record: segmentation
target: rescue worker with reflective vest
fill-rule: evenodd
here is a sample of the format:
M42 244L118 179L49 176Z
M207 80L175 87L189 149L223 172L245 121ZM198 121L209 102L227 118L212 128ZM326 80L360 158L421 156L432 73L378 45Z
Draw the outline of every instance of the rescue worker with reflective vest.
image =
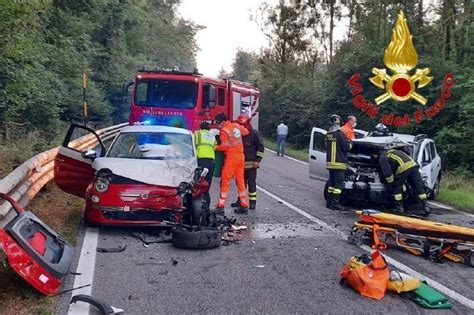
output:
M395 207L394 211L400 213L404 212L403 205L403 198L402 194L403 186L406 182L415 190L422 204L426 217L431 212L427 206L427 197L419 170L419 166L416 161L411 158L411 157L401 150L395 149L390 149L382 152L378 159L382 174L387 183L391 185L392 192L395 203Z
M347 166L347 153L351 147L350 141L349 141L341 130L340 126L341 118L337 115L332 115L330 118L331 125L326 134L326 167L329 171L329 178L327 190L327 200L326 207L332 210L347 210L340 203L340 197L344 187L345 173Z
M257 198L257 188L256 186L257 170L264 155L264 144L263 139L259 132L252 128L249 116L245 115L241 115L237 118L236 122L248 129L249 134L243 137L245 164L244 179L248 189L250 210L255 210ZM240 203L239 198L237 201L231 205L234 207L238 207Z
M219 136L220 142L215 150L224 152L224 160L221 177L221 190L217 205L217 209L224 209L230 187L230 182L233 176L235 178L238 190L238 196L240 200L240 208L233 210L239 214L247 214L248 212L249 202L244 179L244 164L245 166L244 151L242 137L248 135L248 130L239 124L228 121L227 117L223 112L216 115L215 120L220 131Z
M216 139L214 135L210 132L209 127L209 123L205 122L201 122L200 129L195 131L194 136L194 142L196 147L198 167L207 168L209 171L205 177L205 179L208 183L210 189L212 182L215 164L215 157ZM209 191L205 193L208 207L210 204L210 196Z

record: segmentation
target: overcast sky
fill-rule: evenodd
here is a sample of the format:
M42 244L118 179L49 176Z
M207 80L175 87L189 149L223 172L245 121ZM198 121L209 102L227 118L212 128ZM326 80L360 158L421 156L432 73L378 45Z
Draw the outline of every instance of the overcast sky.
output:
M254 15L260 5L265 1L261 0L183 0L179 10L182 17L195 23L207 27L197 33L197 43L200 49L197 55L197 62L200 72L209 76L216 76L222 66L226 71L230 71L232 62L238 47L248 50L258 52L262 46L266 46L266 41L264 36L256 24L250 20L250 15ZM269 3L276 4L279 0L265 0Z

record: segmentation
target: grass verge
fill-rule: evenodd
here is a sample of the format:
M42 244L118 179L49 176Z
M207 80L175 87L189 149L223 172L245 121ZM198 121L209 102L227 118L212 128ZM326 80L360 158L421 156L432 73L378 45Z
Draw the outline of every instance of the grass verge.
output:
M457 175L448 173L444 173L441 182L441 187L439 197L438 195L437 201L456 207L458 209L474 213L474 178L463 175ZM290 145L285 146L285 154L291 157L307 162L308 156L308 151L294 148ZM265 138L265 146L272 150L276 150L276 142Z
M440 193L437 199L439 201L456 207L457 208L474 213L474 178L463 175L452 175L454 174L443 174L441 182L441 186Z
M72 243L75 244L77 234L84 208L83 200L64 193L51 182L32 201L27 208L37 215L41 220ZM0 252L0 313L8 315L12 314L38 314L45 315L54 313L55 301L54 297L47 297L39 293L35 290L25 281L12 270L5 259L3 252Z

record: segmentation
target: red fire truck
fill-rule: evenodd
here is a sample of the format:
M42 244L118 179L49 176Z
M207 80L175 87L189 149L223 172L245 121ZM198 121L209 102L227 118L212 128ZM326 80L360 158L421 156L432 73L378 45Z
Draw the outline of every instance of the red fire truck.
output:
M251 117L254 128L258 129L258 118L259 90L250 84L232 80L206 77L196 71L192 72L183 72L171 70L153 70L143 69L137 72L136 79L123 85L126 92L131 85L135 85L130 98L130 109L129 124L142 122L154 125L164 125L189 129L193 131L199 128L202 121L207 121L213 125L216 114L222 112L226 113L230 120L234 120L241 114L246 114Z

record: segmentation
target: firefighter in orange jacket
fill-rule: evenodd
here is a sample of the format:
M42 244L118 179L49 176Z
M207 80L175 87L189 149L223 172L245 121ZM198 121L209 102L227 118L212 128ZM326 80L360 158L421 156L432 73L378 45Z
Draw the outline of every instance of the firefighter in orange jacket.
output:
M219 209L224 209L230 187L230 182L233 176L235 178L238 190L238 195L240 199L240 208L234 210L239 214L248 214L249 201L244 180L244 169L245 163L242 136L248 135L248 130L239 124L228 121L227 117L223 112L216 115L215 120L220 131L219 137L220 143L216 148L217 151L223 151L225 155L221 178L221 189L217 207Z

